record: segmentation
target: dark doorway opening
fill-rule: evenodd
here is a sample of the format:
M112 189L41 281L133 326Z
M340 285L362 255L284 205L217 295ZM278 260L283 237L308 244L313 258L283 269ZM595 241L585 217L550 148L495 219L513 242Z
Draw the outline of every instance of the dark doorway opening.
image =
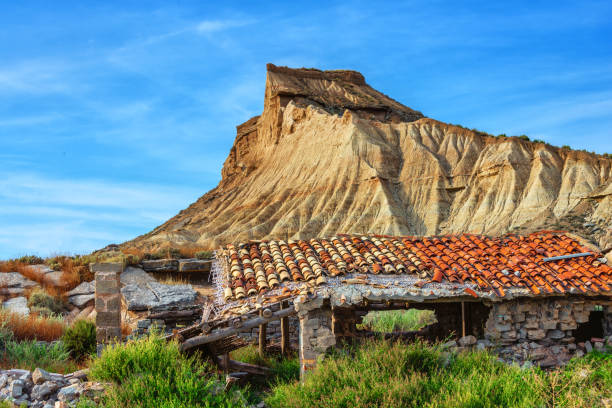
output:
M593 311L590 313L588 322L583 323L578 325L578 328L574 332L574 336L577 342L584 342L593 338L602 338L604 335L603 323L604 315L603 311Z

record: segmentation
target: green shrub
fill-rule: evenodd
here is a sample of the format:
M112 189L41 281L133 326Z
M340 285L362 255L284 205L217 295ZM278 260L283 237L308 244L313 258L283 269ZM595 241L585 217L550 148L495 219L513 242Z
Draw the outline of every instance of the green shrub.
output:
M203 259L210 259L214 257L213 251L199 251L195 253L195 257L202 260Z
M508 136L505 134L500 134L495 137L499 138L505 138Z
M125 254L124 256L124 260L123 262L125 266L137 265L140 263L141 259L137 255L133 254Z
M520 138L519 139L527 141L530 141L530 138L526 135L521 135L516 137Z
M163 248L153 253L146 257L149 259L180 259L181 255L179 250L175 248Z
M43 264L45 263L44 259L34 255L26 255L17 259L18 262L25 264L34 265L39 264Z
M114 384L102 398L101 405L105 407L121 408L134 406L134 401L138 401L141 408L156 407L180 408L185 407L242 407L248 404L244 393L236 390L223 392L224 385L216 374L211 373L210 367L198 360L198 356L187 357L180 353L178 343L174 342L167 342L157 335L152 335L147 338L107 347L99 358L93 361L89 374L94 380L110 382Z
M278 355L266 355L262 357L259 353L258 349L255 345L251 345L235 350L231 354L231 358L243 362L267 367L271 369L272 375L266 378L262 385L268 385L275 384L279 382L291 382L299 379L300 366L297 355L293 355L286 357Z
M95 408L98 406L95 402L88 399L80 399L77 403L75 407L76 408Z
M544 140L539 139L535 139L531 141L534 143L547 144Z
M76 370L76 364L69 359L69 354L61 342L51 343L39 342L34 340L15 342L12 332L3 326L0 326L0 346L3 364L9 367L14 368L26 369L31 371L38 367L54 372L70 372Z
M45 316L61 314L66 308L65 302L58 296L53 296L41 288L36 288L29 294L28 304L33 310Z
M612 397L612 355L593 352L582 358L573 360L564 368L546 372L538 368L522 368L497 361L497 356L486 352L471 352L456 354L443 351L439 345L429 345L419 342L409 344L391 343L379 340L366 343L343 354L336 352L322 362L314 372L310 373L302 384L296 383L275 385L265 400L268 407L356 407L561 407L607 407Z
M70 354L74 358L79 360L94 354L96 351L96 328L94 323L88 320L78 320L71 327L66 330L62 340Z
M571 150L571 147L568 145L564 145L560 147L563 149L566 150Z
M321 363L315 372L306 377L303 386L297 383L276 385L265 403L271 407L409 407L530 407L543 405L543 398L534 379L536 371L526 371L497 362L495 357L482 353L455 355L445 353L437 346L428 346L420 342L410 344L390 343L380 341L368 343L351 351L348 355L337 354Z

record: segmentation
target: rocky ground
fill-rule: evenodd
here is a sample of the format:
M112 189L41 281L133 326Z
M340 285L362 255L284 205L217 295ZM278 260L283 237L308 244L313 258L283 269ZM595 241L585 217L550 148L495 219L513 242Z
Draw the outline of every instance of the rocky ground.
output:
M9 400L17 406L25 405L34 408L62 408L70 406L80 398L84 397L93 400L97 399L98 394L104 390L105 385L100 383L86 381L86 372L77 372L66 375L53 373L37 368L33 372L18 369L0 370L0 400Z

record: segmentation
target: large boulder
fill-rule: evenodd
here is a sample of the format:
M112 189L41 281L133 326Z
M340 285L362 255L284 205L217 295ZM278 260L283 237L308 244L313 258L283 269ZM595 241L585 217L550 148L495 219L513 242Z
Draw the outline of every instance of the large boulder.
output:
M93 294L78 295L72 296L68 298L69 302L79 308L82 308L87 306L93 304L95 298L95 294L91 293Z
M33 265L29 267L31 271L39 276L46 284L58 287L64 285L63 278L63 272L52 270L48 265L42 264L37 265Z
M0 294L7 296L16 296L23 295L26 289L30 288L37 285L37 283L25 277L17 272L8 272L4 273L0 273Z
M157 282L155 278L150 275L141 268L134 267L130 266L123 271L120 276L121 283L124 285L129 285L133 284L138 285L142 285L148 283Z
M28 316L30 312L28 305L27 299L24 297L15 297L17 298L10 299L4 302L3 302L2 306L7 309L14 313L18 313L23 315Z
M95 297L95 282L93 281L91 282L84 282L79 285L71 291L67 293L69 302L78 307L78 308L82 308L87 306L93 304Z
M127 304L128 310L133 311L142 311L146 310L153 311L188 308L193 306L197 297L197 293L191 285L167 285L156 282L149 282L141 284L128 284L120 290Z
M95 291L95 281L90 281L92 282L84 282L80 284L72 290L68 292L67 293L66 295L70 297L72 296L81 295L93 294Z

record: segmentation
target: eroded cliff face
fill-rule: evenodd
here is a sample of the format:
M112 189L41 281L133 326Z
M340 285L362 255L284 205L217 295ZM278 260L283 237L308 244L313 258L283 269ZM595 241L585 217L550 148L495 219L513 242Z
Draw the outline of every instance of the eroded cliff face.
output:
M162 226L123 245L152 248L169 244L215 247L228 242L270 238L310 238L345 233L372 233L402 235L432 235L467 232L493 234L541 229L562 229L576 232L604 249L612 246L612 160L591 154L563 149L513 138L493 138L428 118L369 87L361 74L351 71L296 70L268 65L264 112L237 127L237 137L223 168L220 184Z

